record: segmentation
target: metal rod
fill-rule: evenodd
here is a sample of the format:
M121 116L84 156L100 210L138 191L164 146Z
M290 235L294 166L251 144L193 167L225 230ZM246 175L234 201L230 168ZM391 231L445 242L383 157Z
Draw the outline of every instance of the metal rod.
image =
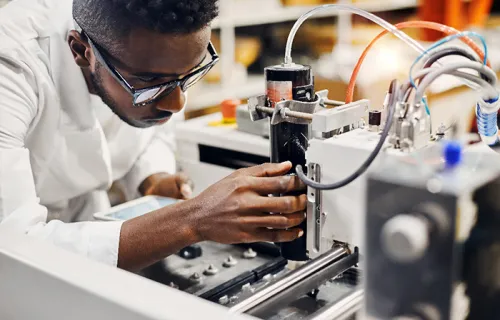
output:
M293 117L308 120L313 120L313 115L311 114L301 112L293 111L286 109L284 111L286 117Z
M308 320L345 320L350 318L357 312L362 309L364 293L364 289L357 289L357 290L347 295L339 301L326 306L319 311L306 319Z
M284 109L284 113L285 117L292 117L307 120L313 120L313 115L311 114L306 113L302 112L292 111L288 109ZM266 113L271 115L274 114L275 110L274 108L261 106L255 106L256 110Z
M242 301L231 308L230 309L230 313L244 313L281 292L293 286L306 278L312 274L345 256L348 254L347 248L338 246L323 255L312 261L291 272L286 276L256 292L254 295Z
M324 97L323 102L325 105L334 106L340 106L345 105L345 102L341 101L333 100L325 98Z
M347 255L330 264L323 268L319 269L310 275L304 280L299 282L293 286L275 294L275 295L248 311L246 311L247 314L255 316L259 318L265 317L266 312L274 308L279 305L298 299L308 292L311 292L317 289L327 281L341 274L359 262L359 255L357 251L355 253Z

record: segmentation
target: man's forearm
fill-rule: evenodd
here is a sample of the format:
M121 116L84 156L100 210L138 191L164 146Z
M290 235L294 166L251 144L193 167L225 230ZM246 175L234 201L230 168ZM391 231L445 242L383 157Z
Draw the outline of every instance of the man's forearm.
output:
M193 228L194 224L191 218L191 213L197 209L195 203L190 201L184 201L168 207L163 208L154 212L125 222L122 227L119 248L118 265L120 268L132 271L138 271L172 254L176 253L185 247L198 242L197 235Z

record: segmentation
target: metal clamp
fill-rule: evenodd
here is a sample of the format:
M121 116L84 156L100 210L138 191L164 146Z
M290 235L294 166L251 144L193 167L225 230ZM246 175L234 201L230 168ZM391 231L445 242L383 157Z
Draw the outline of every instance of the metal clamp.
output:
M306 102L291 100L279 101L274 108L267 107L267 96L263 95L250 98L248 102L248 108L252 121L257 121L271 116L271 124L275 125L284 122L300 124L307 124L311 123L313 119L313 115L318 108L324 106L328 93L327 89L316 93L316 99L312 102Z
M321 243L322 237L322 227L325 223L326 217L322 212L322 191L309 187L308 188L307 220L306 247L308 252L309 258L313 259L322 254L322 247ZM319 164L313 163L308 163L308 175L310 179L316 182L321 182L321 168Z

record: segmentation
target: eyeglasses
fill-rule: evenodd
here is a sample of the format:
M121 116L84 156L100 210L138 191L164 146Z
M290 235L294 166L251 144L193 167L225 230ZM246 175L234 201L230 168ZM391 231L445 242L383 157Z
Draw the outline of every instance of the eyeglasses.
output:
M80 32L86 36L97 59L118 82L124 89L132 95L133 99L133 103L135 107L139 107L147 105L164 97L170 94L178 87L184 92L204 77L215 65L219 61L219 57L211 42L209 44L207 49L208 53L204 60L199 67L181 78L145 88L137 89L132 86L120 73L112 64L108 62L98 48L94 41L83 30Z

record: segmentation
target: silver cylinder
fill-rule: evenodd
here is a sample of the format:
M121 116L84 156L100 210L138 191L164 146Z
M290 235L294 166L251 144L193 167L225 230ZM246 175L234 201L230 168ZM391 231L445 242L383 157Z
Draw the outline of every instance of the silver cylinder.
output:
M289 288L302 281L312 274L345 256L348 254L348 249L342 246L338 246L323 255L312 261L291 272L286 276L256 292L254 295L244 300L230 308L230 313L237 314L244 313L276 295L277 294Z

